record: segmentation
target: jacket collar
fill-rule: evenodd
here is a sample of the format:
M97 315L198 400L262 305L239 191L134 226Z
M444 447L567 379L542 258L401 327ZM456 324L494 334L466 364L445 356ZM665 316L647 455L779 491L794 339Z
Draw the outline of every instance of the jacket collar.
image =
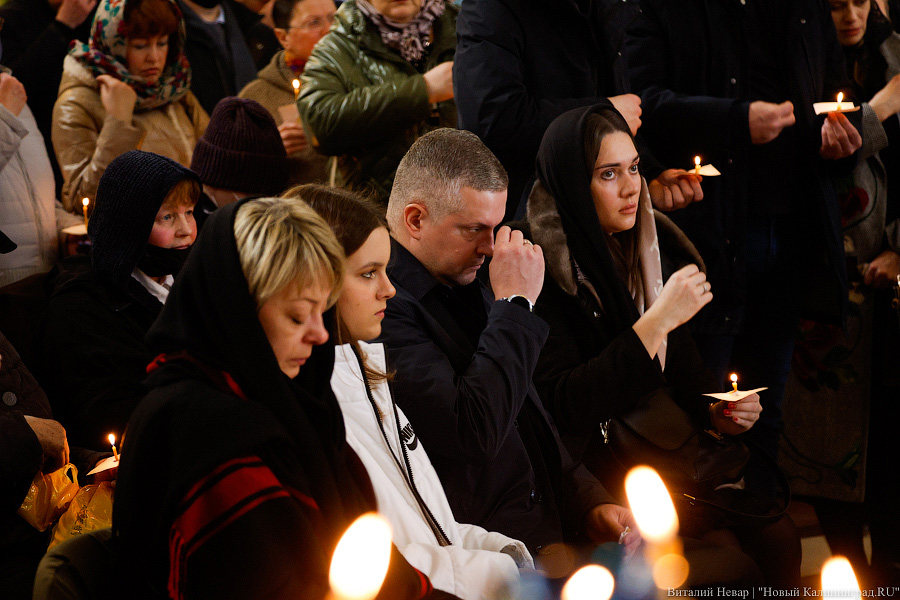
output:
M394 284L399 285L414 297L417 301L421 301L431 290L442 285L413 254L393 238L391 238L392 255L387 270L390 277Z

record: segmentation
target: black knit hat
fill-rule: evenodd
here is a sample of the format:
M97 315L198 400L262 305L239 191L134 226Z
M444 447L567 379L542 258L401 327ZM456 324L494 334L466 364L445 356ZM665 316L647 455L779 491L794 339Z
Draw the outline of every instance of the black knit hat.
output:
M121 155L112 161L102 175L98 185L95 207L89 222L88 232L92 245L91 256L94 270L106 280L123 289L127 284L131 274L144 252L157 214L167 195L177 183L185 179L192 179L200 183L199 177L195 173L169 158L148 152L134 150Z
M204 183L218 188L256 195L278 195L288 186L288 164L283 143L273 117L257 101L234 97L226 97L219 101L212 112L207 129L195 146L191 166Z

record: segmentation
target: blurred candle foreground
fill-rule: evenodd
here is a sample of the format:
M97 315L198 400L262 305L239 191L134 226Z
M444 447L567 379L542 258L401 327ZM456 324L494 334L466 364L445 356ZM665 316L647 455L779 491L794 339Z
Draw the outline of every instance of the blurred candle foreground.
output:
M678 518L671 498L661 478L655 470L646 466L640 466L632 469L626 477L625 484L626 495L639 530L645 542L645 557L652 570L654 582L659 590L678 588L686 581L688 573L688 564L682 553L681 542L677 539L678 525Z
M331 591L330 600L371 600L379 593L388 569L391 551L392 532L389 523L382 517L374 513L366 513L355 520L343 535L338 543L332 558L329 574L329 580Z
M860 598L861 594L857 579L850 563L845 557L837 556L828 560L823 567L821 574L822 596L826 598Z
M572 575L563 588L560 600L610 600L615 587L615 582L612 573L604 567L596 565L588 565L580 569Z

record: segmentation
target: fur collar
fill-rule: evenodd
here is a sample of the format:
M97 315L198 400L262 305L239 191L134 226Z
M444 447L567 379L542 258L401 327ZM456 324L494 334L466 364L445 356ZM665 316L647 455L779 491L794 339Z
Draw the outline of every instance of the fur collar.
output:
M566 238L555 200L539 181L534 185L527 202L527 218L530 228L531 239L542 248L547 272L557 284L570 296L577 296L577 285ZM661 253L665 264L667 259L674 264L676 269L691 263L697 264L701 271L706 272L706 267L697 249L680 228L661 212L655 209L654 214ZM642 186L642 202L650 202L646 181Z

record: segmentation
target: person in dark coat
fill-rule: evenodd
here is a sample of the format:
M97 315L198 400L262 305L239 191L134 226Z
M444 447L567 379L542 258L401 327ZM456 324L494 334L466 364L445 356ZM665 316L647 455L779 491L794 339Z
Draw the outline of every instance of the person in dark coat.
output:
M567 110L609 101L625 116L635 134L640 126L642 108L638 97L630 93L626 62L620 52L626 27L637 12L636 0L564 0L557 2L538 0L468 0L462 4L457 23L458 40L453 79L458 112L459 127L476 133L496 155L509 173L510 183L506 219L524 215L525 201L534 181L534 164L541 138L552 120ZM651 183L651 193L664 197L665 193L692 198L700 191L696 178L681 169L667 170L644 151L641 170Z
M176 0L184 16L187 34L184 50L192 69L192 90L207 113L211 113L218 101L227 96L235 96L245 86L256 78L258 70L267 64L279 47L273 31L261 22L261 16L233 0Z
M53 149L51 139L53 106L56 100L63 71L63 61L68 52L70 43L74 38L87 43L97 0L9 0L0 6L0 16L3 20L3 26L0 32L2 63L13 70L15 75L23 85L28 96L28 102L44 140L46 148L56 179L56 193L58 198L61 190L62 177Z
M569 459L531 381L534 367L548 332L547 324L530 310L540 290L544 260L539 248L523 242L522 235L501 227L495 240L493 231L504 216L507 180L503 167L473 133L441 128L418 139L398 166L387 215L394 242L388 273L397 290L396 296L388 301L381 338L396 376L393 383L395 398L429 451L456 518L522 540L539 562L555 543L578 540L599 542L614 539L633 521L630 511L617 505L594 477ZM491 255L492 295L474 275L487 255ZM639 540L628 535L630 546Z
M322 314L333 303L342 284L344 253L327 224L304 203L288 199L261 198L229 204L211 215L160 316L148 335L148 342L158 355L150 369L149 392L131 418L123 441L112 528L122 547L114 573L120 574L120 590L126 597L316 599L327 597L330 556L340 536L357 516L376 509L373 489L362 464L346 443L342 414L330 388L334 356ZM454 598L432 589L428 578L411 567L394 548L388 573L378 599Z
M531 237L551 258L536 312L550 324L550 333L535 370L535 382L572 456L583 461L608 489L621 489L625 473L608 454L601 424L641 407L650 397L668 396L690 416L696 429L714 429L725 435L739 435L752 428L760 416L759 396L754 393L738 402L711 402L701 394L722 391L704 364L684 323L713 298L698 254L685 236L660 213L655 220L649 194L638 168L640 157L625 120L616 112L602 105L565 112L548 127L538 154L538 181L529 197L527 211ZM800 542L789 516L780 525L742 524L679 504L680 534L693 538L712 540L730 539L754 558L771 586L785 590L800 584Z
M632 88L641 95L645 116L642 131L657 159L666 164L690 165L697 154L723 172L721 177L703 179L704 199L674 211L671 217L695 244L705 262L715 298L690 322L702 356L722 384L728 371L736 371L744 388L764 387L762 420L748 435L769 455L776 456L781 425L781 406L800 311L839 322L846 310L847 288L838 204L829 173L852 170L862 140L858 130L860 112L816 117L812 103L835 99L838 90L849 91L843 57L826 4L816 0L766 0L739 4L707 0L642 0L641 12L627 32L625 48ZM775 486L771 478L750 476L748 480L771 490Z
M31 598L36 569L47 548L52 530L39 531L17 514L17 510L24 500L34 478L39 473L50 473L71 461L79 470L80 475L84 475L108 454L69 447L65 430L53 417L47 397L5 336L0 332L0 464L0 579L3 583L3 597L7 600L25 600Z
M173 280L197 234L192 212L201 192L199 178L192 171L167 158L147 152L131 151L114 160L102 176L88 230L92 245L91 257L76 256L66 260L47 279L52 294L41 327L40 378L73 443L90 448L104 448L108 433L121 434L134 407L146 391L141 382L153 356L143 339L161 309Z

